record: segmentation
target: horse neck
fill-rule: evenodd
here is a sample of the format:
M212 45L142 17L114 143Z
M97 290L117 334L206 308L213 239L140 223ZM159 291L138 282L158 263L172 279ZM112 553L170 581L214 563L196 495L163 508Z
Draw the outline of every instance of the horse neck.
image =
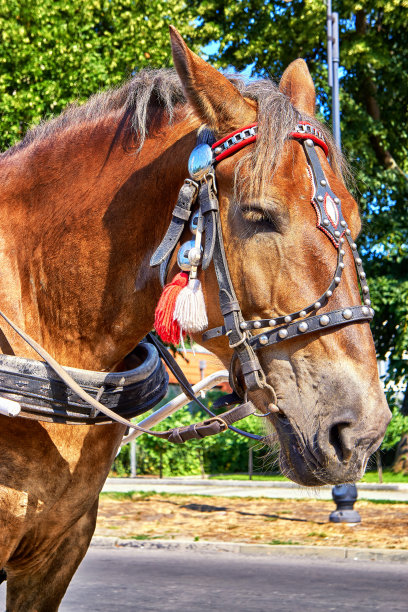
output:
M90 369L110 369L124 357L152 327L155 305L161 292L157 270L150 269L149 260L166 229L180 187L185 177L188 154L194 145L193 122L183 117L170 126L164 118L151 137L147 139L140 153L136 152L128 132L124 130L119 117L109 117L97 125L81 126L23 149L0 165L9 178L4 203L12 217L11 223L0 228L14 254L7 268L7 280L0 295L3 308L56 358L63 364ZM17 355L34 356L8 329L7 340Z

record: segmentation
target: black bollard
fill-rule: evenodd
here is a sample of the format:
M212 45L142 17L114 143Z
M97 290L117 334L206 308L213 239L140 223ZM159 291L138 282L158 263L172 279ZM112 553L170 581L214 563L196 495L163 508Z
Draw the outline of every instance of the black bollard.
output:
M340 523L357 523L361 522L361 518L359 514L353 507L357 499L357 489L355 484L343 484L341 485L335 485L332 489L332 495L333 499L336 504L336 510L331 513L329 517L329 522Z

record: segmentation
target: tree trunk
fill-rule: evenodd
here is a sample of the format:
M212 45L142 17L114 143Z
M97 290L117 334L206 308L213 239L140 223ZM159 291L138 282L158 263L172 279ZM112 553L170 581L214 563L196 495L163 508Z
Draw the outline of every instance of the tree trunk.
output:
M401 473L408 474L408 431L407 433L403 434L397 448L395 460L392 468L393 472L397 473Z

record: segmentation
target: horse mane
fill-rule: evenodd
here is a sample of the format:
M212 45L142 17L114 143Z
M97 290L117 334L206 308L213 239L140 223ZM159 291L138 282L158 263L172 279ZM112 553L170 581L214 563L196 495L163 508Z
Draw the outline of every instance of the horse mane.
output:
M138 141L138 151L140 151L149 133L149 111L154 104L172 122L176 107L185 106L187 102L178 75L174 69L145 69L136 74L122 85L91 96L84 104L74 103L70 105L58 116L42 122L28 131L22 140L0 155L0 159L13 155L30 146L52 137L57 136L70 127L84 123L97 122L111 112L122 111L130 114L132 127L137 135ZM277 165L285 141L300 119L306 119L324 133L329 149L329 156L333 170L340 178L344 175L349 176L348 168L329 131L314 117L301 116L288 99L269 78L247 81L238 75L225 75L243 95L257 102L259 130L256 145L253 150L242 158L237 168L237 178L241 165L249 163L250 173L250 190L253 194L260 193L267 177L271 179L271 173Z

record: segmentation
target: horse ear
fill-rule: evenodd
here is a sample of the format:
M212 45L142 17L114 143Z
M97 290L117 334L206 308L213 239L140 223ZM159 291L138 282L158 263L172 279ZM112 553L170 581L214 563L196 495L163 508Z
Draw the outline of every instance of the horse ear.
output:
M233 84L224 76L189 49L180 34L174 27L170 25L170 34L174 64L186 94L188 100L201 120L218 133L227 132L256 120L256 107L244 98Z
M287 96L297 110L310 116L314 116L315 112L315 104L316 96L314 84L306 63L303 59L297 59L290 64L283 73L279 86L279 90Z

